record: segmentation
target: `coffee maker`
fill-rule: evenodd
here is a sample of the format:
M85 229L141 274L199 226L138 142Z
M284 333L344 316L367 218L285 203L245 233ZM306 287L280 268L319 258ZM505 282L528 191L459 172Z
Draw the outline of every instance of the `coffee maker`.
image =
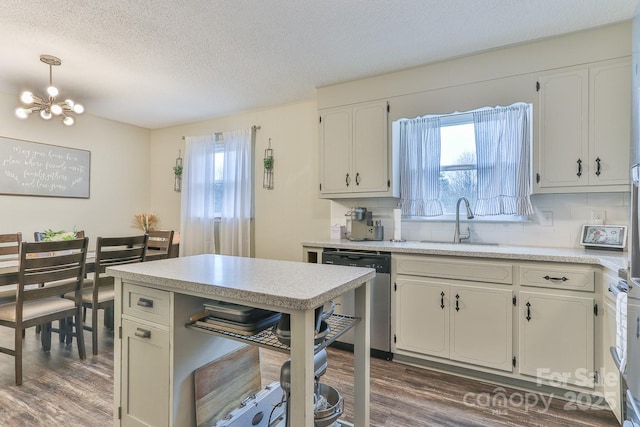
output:
M365 208L361 207L354 207L344 215L348 217L347 222L347 239L354 241L372 240L383 241L384 228L381 224L381 221L372 221L372 213Z

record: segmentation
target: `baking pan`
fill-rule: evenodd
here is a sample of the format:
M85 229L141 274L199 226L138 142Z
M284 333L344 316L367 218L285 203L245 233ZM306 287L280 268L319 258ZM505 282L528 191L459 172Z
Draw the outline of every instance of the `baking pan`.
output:
M209 300L204 303L204 309L213 317L239 323L254 323L272 315L276 314L276 312L237 304L214 300Z
M241 322L236 322L215 317L210 316L202 319L207 325L207 326L230 332L248 336L257 334L263 330L272 326L280 320L281 313L275 313L251 323Z

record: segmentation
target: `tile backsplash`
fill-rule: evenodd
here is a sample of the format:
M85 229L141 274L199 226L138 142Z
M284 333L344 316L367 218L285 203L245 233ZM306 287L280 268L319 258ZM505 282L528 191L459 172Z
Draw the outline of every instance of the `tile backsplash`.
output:
M572 248L581 247L579 243L582 225L596 223L601 220L606 224L629 225L630 192L609 193L545 194L531 196L531 201L536 213L530 216L528 221L518 222L498 222L483 220L481 216L471 220L461 219L461 229L466 230L467 225L471 231L471 241L496 243L505 245ZM346 212L353 206L364 207L373 212L373 220L381 220L384 227L384 240L393 238L393 210L397 205L397 199L351 199L349 200L334 200L331 204L331 225L346 225ZM454 221L448 220L422 220L402 219L402 238L408 241L430 240L435 241L453 241ZM327 237L331 228L327 227Z

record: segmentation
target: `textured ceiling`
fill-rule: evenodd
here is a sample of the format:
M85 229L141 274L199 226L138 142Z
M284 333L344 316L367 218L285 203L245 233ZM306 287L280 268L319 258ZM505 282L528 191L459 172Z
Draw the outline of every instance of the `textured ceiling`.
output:
M0 92L16 95L25 88L43 95L48 79L48 67L39 61L40 54L52 54L62 59L62 66L54 68L53 78L61 93L83 103L89 114L153 129L182 124L248 110L311 99L318 87L389 72L498 47L632 19L638 0L254 0L138 0L134 1L78 0L2 0L0 15Z

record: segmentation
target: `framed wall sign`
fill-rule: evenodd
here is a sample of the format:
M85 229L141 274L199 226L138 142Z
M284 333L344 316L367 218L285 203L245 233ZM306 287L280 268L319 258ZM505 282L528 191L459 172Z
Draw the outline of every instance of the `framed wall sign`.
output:
M89 151L4 137L0 137L0 194L15 195L60 197L77 198L89 198L90 192L90 168L91 152Z
M614 249L623 250L626 244L626 240L627 226L615 225L583 225L580 244L586 247L590 247L602 249Z

